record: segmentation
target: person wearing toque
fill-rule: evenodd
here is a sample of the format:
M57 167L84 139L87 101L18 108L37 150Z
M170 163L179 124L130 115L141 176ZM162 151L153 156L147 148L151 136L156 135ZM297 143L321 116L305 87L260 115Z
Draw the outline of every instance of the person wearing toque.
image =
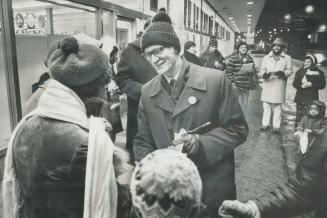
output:
M181 48L180 41L175 31L170 16L165 12L159 11L153 18L151 23L142 35L141 44L144 58L150 63L157 72L157 76L143 86L141 90L141 98L138 110L138 132L134 141L134 157L136 162L140 161L150 153L156 150L170 147L183 153L192 160L199 170L203 184L203 192L202 201L206 208L199 217L217 218L217 207L224 199L235 199L236 195L234 167L234 149L246 140L248 133L248 127L237 98L234 94L232 87L224 72L218 73L216 69L206 68L189 62L182 58L180 54Z
M225 60L221 53L218 50L218 44L217 40L215 36L210 36L208 46L204 53L201 54L199 58L203 64L204 67L212 68L215 69L224 70L226 66Z
M127 158L122 158L125 152L113 145L108 133L111 128L110 123L99 116L104 101L102 97L105 92L105 86L109 80L109 68L107 56L101 49L89 44L80 44L75 37L66 37L58 42L58 46L49 57L48 64L51 77L34 110L28 114L24 116L13 132L7 149L3 182L3 192L5 217L18 217L35 218L84 217L82 216L104 218L110 217L115 218L120 209L117 204L119 186L115 178L124 170L123 163L128 162Z
M273 128L273 133L278 134L280 131L282 109L282 105L285 100L287 79L292 73L292 67L291 58L289 55L285 54L283 50L285 46L284 41L280 38L276 38L273 42L272 49L263 59L261 65L259 76L263 78L261 100L263 103L263 114L261 130L264 131L268 130L272 126ZM271 114L273 114L272 124L270 122Z

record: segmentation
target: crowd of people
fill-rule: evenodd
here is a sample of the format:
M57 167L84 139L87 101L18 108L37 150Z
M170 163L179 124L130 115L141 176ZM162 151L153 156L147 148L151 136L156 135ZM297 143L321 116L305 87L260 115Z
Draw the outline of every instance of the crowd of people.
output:
M247 218L288 217L315 209L320 209L327 205L327 133L324 129L325 104L319 100L318 90L326 87L324 72L316 67L316 58L310 54L305 57L303 67L296 72L293 85L297 90L295 98L296 108L295 134L303 155L294 176L284 185L258 199L250 200L245 203L236 200L234 149L246 141L249 130L247 119L249 92L259 88L259 78L262 78L262 91L263 113L261 131L272 130L275 135L280 133L282 106L285 99L287 79L293 72L291 58L284 50L285 44L281 38L276 38L269 53L264 57L258 74L253 59L249 53L247 43L242 41L235 46L236 52L226 60L218 50L217 38L211 36L207 48L198 58L196 51L196 44L192 41L186 41L182 54L182 46L167 12L163 8L145 23L143 32L121 52L116 45L110 45L107 51L103 42L84 35L67 36L51 45L44 63L49 69L32 88L33 94L26 107L26 114L14 130L10 139L6 156L3 183L4 217L27 218L79 218L197 218L242 217ZM116 133L123 131L120 115L119 96L123 93L127 95L127 117L126 148L122 149L114 144ZM123 184L118 178L134 167L129 183ZM325 217L323 213L317 213L317 218Z

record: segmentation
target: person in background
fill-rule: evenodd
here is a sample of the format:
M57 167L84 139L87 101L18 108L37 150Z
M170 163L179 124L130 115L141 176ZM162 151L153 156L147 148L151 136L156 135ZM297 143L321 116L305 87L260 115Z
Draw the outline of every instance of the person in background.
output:
M249 95L249 91L257 88L258 79L257 75L255 71L255 67L253 58L248 54L248 46L246 42L240 42L237 46L237 53L233 54L229 59L226 66L226 74L234 88L239 97L239 101L244 113L246 114ZM246 65L252 68L243 70L242 67Z
M270 125L271 113L273 112L273 120L272 124L273 128L273 133L277 135L280 131L282 109L282 105L285 99L287 79L292 73L292 68L291 57L283 52L284 43L281 38L276 38L273 43L272 50L263 58L260 71L260 75L264 80L262 84L262 89L261 100L263 103L263 114L261 130L264 131L268 130L270 128L271 124Z
M217 40L215 36L210 36L208 47L205 52L201 54L199 58L203 64L204 67L212 68L215 69L224 70L226 66L225 60L221 53L219 52L217 48L218 46Z
M307 106L307 115L303 116L297 127L296 131L294 134L299 137L300 146L300 150L302 154L306 153L308 147L311 143L314 138L315 137L322 133L324 126L326 106L324 103L318 100L314 100L309 104Z
M188 61L194 64L196 64L200 66L203 66L202 62L200 60L196 55L196 46L195 42L191 41L187 41L184 45L184 52L183 57Z
M174 148L186 154L195 164L198 168L203 182L203 203L207 205L206 211L201 217L217 218L216 211L218 206L225 199L234 199L236 194L234 166L234 149L247 139L248 127L237 98L234 93L230 84L223 71L202 67L191 63L182 58L179 53L181 49L180 41L173 27L171 19L167 13L160 11L153 17L152 22L145 31L141 39L141 47L145 58L157 71L158 75L141 88L141 98L138 111L138 132L134 141L134 155L135 161L140 161L148 154L158 149L166 148L178 140L174 136L184 129L183 140Z
M127 115L126 145L127 150L130 152L131 158L133 158L133 142L134 138L137 133L138 129L137 124L137 114L139 102L141 94L141 88L144 84L152 79L157 73L153 67L146 61L142 55L141 47L139 38L133 42L129 43L127 47L123 50L119 61L117 67L117 72L116 81L121 91L127 95L127 105L128 103ZM151 18L149 18L144 25L145 30L151 22Z
M319 90L326 88L326 83L324 73L316 66L317 62L316 57L310 54L305 56L304 61L303 67L298 70L295 75L293 83L293 87L297 90L295 96L294 101L296 104L296 115L295 130L297 126L302 118L306 113L306 108L309 103L313 100L319 100Z
M152 217L165 218L200 218L201 205L202 185L201 179L198 170L192 161L186 157L186 155L171 149L162 149L150 153L137 164L132 175L131 183L130 187L132 196L132 204L133 202L132 212L136 218L148 218Z
M248 201L245 203L238 201L224 201L219 210L219 214L224 217L233 218L283 218L296 216L310 211L317 210L314 218L326 218L327 216L326 210L327 202L327 131L326 129L314 140L312 145L300 161L295 171L295 175L290 177L287 183L278 187L273 191L265 194L257 199Z
M15 129L10 140L6 156L3 183L3 192L5 217L14 217L35 218L41 218L84 217L112 218L119 217L118 190L116 177L121 173L123 160L119 158L122 150L114 146L107 133L110 129L110 124L104 119L99 117L103 102L102 97L109 79L109 68L107 56L97 47L87 44L79 44L75 37L66 37L59 41L57 49L53 51L48 61L51 78L34 111L25 116Z

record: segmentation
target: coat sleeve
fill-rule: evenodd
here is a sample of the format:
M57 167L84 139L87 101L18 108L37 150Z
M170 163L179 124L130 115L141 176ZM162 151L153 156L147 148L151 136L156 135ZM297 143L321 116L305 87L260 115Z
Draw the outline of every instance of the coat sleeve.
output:
M324 89L326 86L326 82L324 74L324 71L323 73L320 69L319 72L318 70L319 74L318 78L311 81L312 83L312 87L318 89Z
M144 158L147 154L152 152L156 149L149 125L144 109L142 97L141 98L137 115L138 125L138 132L134 140L133 148L134 156L135 161L139 161Z
M259 76L262 77L264 73L268 73L267 66L267 62L266 64L267 60L265 56L262 61L260 69Z
M215 128L208 132L200 135L200 141L204 148L206 156L206 163L209 165L221 160L232 152L235 148L246 140L248 133L248 127L246 122L237 97L232 89L232 86L225 75L219 77L219 80L217 86L219 86L217 96L219 96L217 100L219 106L217 110L218 112L216 120L211 123Z
M121 91L122 91L129 97L137 101L139 100L141 94L141 90L142 84L137 81L136 82L133 78L134 71L133 73L133 68L131 64L131 60L129 60L130 53L132 52L131 49L127 48L122 52L120 60L117 66L117 73L116 80L119 87Z
M234 63L232 58L231 58L227 61L226 70L225 70L227 78L229 79L231 83L235 82L234 79L234 75L233 71L234 67Z
M285 74L287 77L291 75L293 73L292 64L291 58L290 56L286 56L286 67Z
M296 73L292 84L295 89L301 89L302 82L300 81L302 80L301 76L301 72L303 68L299 69Z
M263 196L256 201L262 216L266 218L285 217L290 217L319 208L323 208L327 198L327 195L325 186L326 182L324 179L327 175L327 148L326 146L327 134L326 130L321 136L317 137L313 144L300 162L296 170L296 174L290 178L286 184L277 188L272 192Z

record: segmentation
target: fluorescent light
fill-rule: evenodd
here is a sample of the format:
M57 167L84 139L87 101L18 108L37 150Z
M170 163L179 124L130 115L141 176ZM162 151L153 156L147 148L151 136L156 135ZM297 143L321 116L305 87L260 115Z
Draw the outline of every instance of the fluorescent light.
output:
M227 18L230 20L231 20L235 19L232 17Z
M246 17L253 17L251 16L253 15L250 14L246 15Z
M254 4L254 2L253 1L249 1L245 4L250 5Z

